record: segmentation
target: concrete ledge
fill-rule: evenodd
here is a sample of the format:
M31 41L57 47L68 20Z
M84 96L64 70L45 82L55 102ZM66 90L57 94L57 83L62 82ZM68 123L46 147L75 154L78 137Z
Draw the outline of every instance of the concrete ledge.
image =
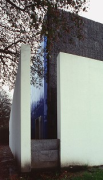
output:
M55 139L49 139L47 140L32 140L31 143L31 154L32 160L31 165L33 169L40 169L51 168L55 168L59 167L59 140Z

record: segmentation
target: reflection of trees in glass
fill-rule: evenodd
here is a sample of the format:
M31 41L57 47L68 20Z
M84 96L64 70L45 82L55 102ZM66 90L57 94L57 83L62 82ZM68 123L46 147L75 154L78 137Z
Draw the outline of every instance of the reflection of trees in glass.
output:
M43 120L44 118L44 99L42 96L39 101L35 102L32 103L31 108L31 129L32 133L31 131L32 136L31 134L32 138L34 138L35 126L35 119L36 119L41 116L42 116Z
M43 115L44 111L44 98L40 98L40 100L36 102L33 102L31 108L32 106L31 110L31 114L32 118L36 119L37 118L42 115Z

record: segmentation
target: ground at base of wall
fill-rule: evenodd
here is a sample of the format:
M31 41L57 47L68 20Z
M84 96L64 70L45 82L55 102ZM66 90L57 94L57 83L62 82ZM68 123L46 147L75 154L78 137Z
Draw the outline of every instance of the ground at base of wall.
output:
M51 170L33 171L32 169L31 173L19 173L18 169L12 154L8 146L6 145L0 145L0 180L81 180L82 177L82 180L97 180L95 179L102 180L103 178L103 166L97 167L79 166L75 166L73 167L71 166L68 168L60 170Z
M5 144L1 145L0 146L0 180L2 180L6 179L10 177L12 173L17 173L18 169L17 171L17 167L13 156L8 145L3 145Z

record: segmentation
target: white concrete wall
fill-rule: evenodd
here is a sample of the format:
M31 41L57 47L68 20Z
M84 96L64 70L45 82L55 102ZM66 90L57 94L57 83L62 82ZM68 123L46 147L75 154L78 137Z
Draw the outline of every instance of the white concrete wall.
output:
M58 116L58 137L60 140L60 161L61 167L65 167L69 165L103 165L103 61L99 61L79 56L63 53L59 53L57 60L57 100L58 108L57 112Z
M13 99L11 112L10 116L9 127L9 145L14 156L17 160L21 169L22 172L30 171L31 165L31 128L30 109L30 49L29 45L22 45L21 49L20 62L19 61L17 76L15 86Z

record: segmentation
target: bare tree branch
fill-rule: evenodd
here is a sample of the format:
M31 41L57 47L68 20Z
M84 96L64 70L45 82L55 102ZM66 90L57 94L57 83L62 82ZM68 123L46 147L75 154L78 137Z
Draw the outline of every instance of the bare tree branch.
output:
M11 1L10 0L6 0L6 2L10 4L17 9L23 11L25 11L25 8L21 8Z
M6 50L13 46L14 45L15 45L20 42L26 43L24 42L26 41L24 41L20 39L15 42L4 48L6 49L3 50Z
M14 3L9 0L6 0L6 2L10 4L17 9L21 11L25 11L26 9L31 7L35 5L34 2L32 5L32 3L28 5L27 5L23 8L22 8L18 6Z
M16 55L16 52L15 52L8 50L0 49L0 53L8 54L12 54Z
M45 20L44 21L44 16L50 12L49 15L52 16L52 23L54 27L54 23L59 30L61 25L62 26L67 27L66 22L60 23L57 22L57 18L59 17L60 13L58 13L60 9L64 6L68 5L73 8L71 12L78 12L79 8L80 7L84 6L84 2L89 1L87 0L82 0L74 1L76 0L56 1L50 0L21 0L23 1L17 0L0 0L0 52L1 68L2 70L0 75L1 75L2 82L7 84L12 87L14 84L15 76L17 69L17 64L19 60L19 55L20 47L22 42L28 44L30 44L31 48L31 65L33 66L31 69L31 74L33 75L31 79L33 84L35 83L37 79L39 79L41 84L41 79L43 76L43 65L42 61L40 57L43 56L44 51L40 51L39 55L37 50L43 36L44 35L48 36L48 43L49 49L51 45L52 47L52 42L54 37L56 38L53 30L48 27L48 20L45 16ZM58 39L59 38L58 31L56 33ZM35 80L34 76L37 75ZM46 32L50 32L48 33L46 35ZM62 19L64 18L60 18L60 20Z

